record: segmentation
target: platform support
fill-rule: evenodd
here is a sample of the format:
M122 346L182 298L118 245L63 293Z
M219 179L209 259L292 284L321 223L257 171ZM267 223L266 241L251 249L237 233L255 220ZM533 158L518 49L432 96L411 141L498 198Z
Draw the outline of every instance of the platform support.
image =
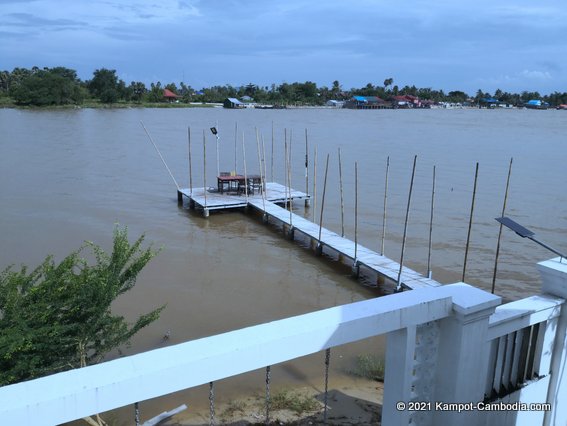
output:
M182 192L178 190L177 193L177 200L179 205L182 205L183 203L183 196Z
M359 278L360 274L360 265L358 261L356 260L355 260L351 268L351 273L353 277L358 278Z
M269 220L269 217L267 213L264 213L262 219L264 224L268 224Z
M204 208L203 211L203 217L208 218L209 216L209 210L208 208Z
M305 201L305 207L310 207L310 198L306 198Z
M321 256L323 252L323 244L321 242L317 242L315 249L315 251L316 255Z
M190 198L189 203L189 208L193 210L195 209L195 202L194 200Z

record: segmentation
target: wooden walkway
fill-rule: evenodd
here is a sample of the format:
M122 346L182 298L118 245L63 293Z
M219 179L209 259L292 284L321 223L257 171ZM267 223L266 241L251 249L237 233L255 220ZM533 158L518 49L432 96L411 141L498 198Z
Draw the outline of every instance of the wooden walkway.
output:
M373 271L378 275L397 282L400 264L359 244L356 248L356 265L355 262L355 243L347 238L342 237L336 233L325 228L321 228L321 237L319 241L319 225L318 225L292 212L290 225L290 212L269 201L263 202L261 198L248 200L248 205L285 225L294 232L299 232L325 247L352 261L354 267L361 265ZM401 278L402 286L408 289L430 288L442 285L434 280L426 277L404 266Z
M243 208L248 206L261 212L269 220L276 221L280 223L293 233L298 232L309 238L312 244L318 245L320 249L324 247L335 252L341 257L351 260L355 271L362 266L374 272L380 277L384 277L397 283L400 264L359 244L355 248L355 243L325 228L321 228L321 237L319 241L319 225L308 220L292 212L290 221L290 212L275 203L285 204L289 199L285 186L274 182L266 182L265 200L260 192L248 195L224 194L219 193L215 188L195 188L191 191L185 187L178 191L178 201L182 202L184 197L189 199L190 207L202 210L205 217L209 216L209 211ZM442 285L435 280L428 278L405 266L402 271L401 282L402 286L408 289L415 289L436 287ZM306 200L306 204L310 199L310 195L291 189L291 200Z

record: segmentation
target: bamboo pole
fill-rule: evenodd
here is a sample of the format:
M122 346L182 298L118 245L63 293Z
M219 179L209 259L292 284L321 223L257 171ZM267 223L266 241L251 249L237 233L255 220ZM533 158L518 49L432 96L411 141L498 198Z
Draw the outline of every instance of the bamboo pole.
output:
M359 163L355 162L355 224L354 228L355 235L355 239L354 266L356 266L357 262L358 237L358 182L358 164Z
M290 232L290 236L292 236L293 229L292 216L292 206L291 185L291 133L291 129L290 132L290 137L288 151L288 180L289 202L289 211L290 225L291 227Z
M255 129L256 133L257 150L259 166L260 178L260 182L261 188L263 188L263 173L262 162L261 158L260 145L258 129L257 128ZM264 195L264 191L262 190L262 198L264 214L264 218L266 214L266 208Z
M206 137L204 129L203 131L203 181L204 191L205 211L207 207L207 196L206 175Z
M272 132L271 137L272 135L271 142L271 180L273 183L274 179L274 123L272 120Z
M385 244L386 222L387 202L388 184L389 174L390 162L390 158L388 155L387 159L385 179L384 199L383 206L383 219L381 247L381 254L383 257L385 250Z
M217 172L217 176L220 176L220 165L219 146L219 141L220 135L219 137L218 121L216 121L215 126L217 132L215 136L216 140L216 152Z
M308 136L307 127L305 130L305 176L306 194L308 197L309 193L309 186L308 159ZM307 208L310 204L309 198L305 198L305 205Z
M314 150L314 158L313 179L313 206L312 221L315 222L315 216L317 204L317 193L316 188L317 166L317 145L315 145Z
M234 158L235 162L234 165L234 172L237 173L237 148L238 130L238 124L239 123L235 122L235 131L234 150Z
M495 283L496 279L498 262L500 247L501 238L503 226L501 222L500 224L498 238L497 243L495 259L493 276L492 280L491 293L494 294L495 290ZM503 204L501 217L504 217L506 208L508 193L513 161L513 157L510 160L508 173L505 192Z
M343 189L342 168L341 149L339 146L338 151L339 173L339 179L340 199L340 203L341 225L341 237L344 237L345 233L344 226L344 204Z
M432 185L431 204L430 215L429 238L428 251L427 270L427 274L428 278L432 278L431 263L432 239L433 220L434 214L434 201L435 195L436 173L436 168L437 167L433 166L433 176Z
M162 162L166 168L169 174L177 188L179 192L180 188L177 182L168 166L163 157L157 146L142 121L140 121L141 124L144 130L150 141L156 150Z
M248 202L248 194L247 175L246 155L244 137L244 132L242 132L242 142L243 162L244 171L245 183L245 192L246 202Z
M401 280L403 265L405 247L407 232L407 228L409 216L413 187L416 165L417 155L415 155L414 158L412 173L408 198L405 221L404 226L404 230L402 244L401 256L400 261L400 265L397 282L396 292L400 292L402 290L401 285Z
M475 173L473 192L472 198L470 215L468 229L465 251L464 261L463 265L462 282L465 282L466 269L468 256L468 253L472 228L474 208L475 204L476 193L479 165L478 161L476 164Z
M321 238L322 232L323 216L325 199L326 189L327 179L329 160L329 154L327 154L325 173L324 182L323 192L322 197L321 208L319 225L318 246L318 251L320 255L322 252Z
M189 126L188 128L188 151L189 171L189 179L190 195L192 196L193 185L192 178L192 168L191 147L191 130Z
M267 188L266 180L267 180L266 158L265 142L263 133L262 135L261 133L262 147L262 161L264 173L263 174L263 184L262 188L263 192L265 192Z

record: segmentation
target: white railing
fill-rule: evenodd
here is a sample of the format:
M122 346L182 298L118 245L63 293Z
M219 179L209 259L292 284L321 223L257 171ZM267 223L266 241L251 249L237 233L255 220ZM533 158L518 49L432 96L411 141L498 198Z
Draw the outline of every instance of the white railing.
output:
M567 347L566 343L567 313L562 307L567 294L567 265L549 261L540 264L546 294L499 306L501 298L463 283L401 293L341 306L251 327L119 359L105 363L0 388L0 424L51 425L80 418L294 359L333 347L382 334L387 336L382 425L425 425L448 424L471 425L566 424L567 410L560 404L567 396ZM546 413L462 411L439 409L436 403L465 404L483 402L487 395L505 401L550 402L553 410Z

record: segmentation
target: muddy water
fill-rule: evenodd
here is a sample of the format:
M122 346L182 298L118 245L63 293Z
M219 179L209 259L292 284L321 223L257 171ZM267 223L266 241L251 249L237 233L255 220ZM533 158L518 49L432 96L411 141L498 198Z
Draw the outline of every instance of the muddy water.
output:
M324 219L326 226L339 232L341 226L337 150L342 149L345 196L345 228L347 236L354 237L354 161L359 161L359 242L378 251L380 246L386 156L391 160L385 254L398 260L413 155L419 156L408 234L407 264L420 272L426 270L432 166L437 165L437 186L432 261L434 278L444 283L460 281L476 161L481 163L466 282L490 289L498 228L493 218L500 215L509 159L515 157L507 213L537 233L545 242L567 252L566 144L567 116L561 111L502 111L458 110L395 111L302 110L267 111L208 109L160 110L132 109L118 110L30 111L0 110L0 267L23 263L34 266L50 252L59 259L88 239L108 248L115 224L127 225L132 238L144 233L148 241L163 249L142 274L134 291L116 302L116 310L131 318L160 304L168 304L160 320L135 338L127 354L160 347L162 334L171 329L170 344L375 296L379 292L363 287L349 277L348 270L330 261L321 261L296 244L284 240L278 230L240 212L213 214L209 219L176 204L175 187L144 134L140 121L148 128L181 186L188 186L187 127L192 127L193 185L202 186L203 175L202 154L204 129L207 148L207 182L213 182L216 173L215 142L207 128L217 124L220 131L220 170L235 169L235 122L238 126L236 169L242 170L242 132L245 140L249 173L258 170L254 127L264 136L267 155L267 176L271 177L272 122L274 130L274 180L284 182L283 149L284 127L292 137L292 186L305 190L305 127L308 131L310 151L309 192L313 191L313 146L318 145L317 195L321 201L324 158L328 152L331 156ZM496 293L512 300L536 292L540 284L535 263L551 256L546 251L506 230L503 239ZM322 354L275 369L279 383L321 383ZM378 351L383 345L380 339L336 350L335 378L343 377L356 353ZM197 389L145 404L147 416L182 402L206 404L207 390ZM224 381L220 398L262 389L261 373ZM314 211L297 204L294 212L311 217Z

